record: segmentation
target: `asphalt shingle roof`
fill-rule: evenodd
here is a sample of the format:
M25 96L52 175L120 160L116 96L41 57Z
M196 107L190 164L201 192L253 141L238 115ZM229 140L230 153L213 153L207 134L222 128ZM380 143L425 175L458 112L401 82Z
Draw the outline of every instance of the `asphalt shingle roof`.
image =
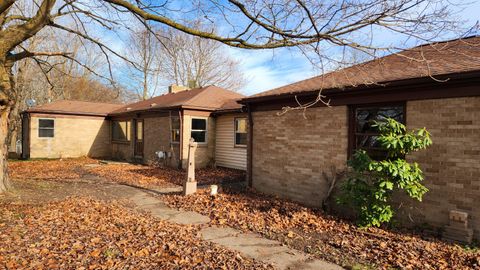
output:
M170 93L155 97L147 100L141 101L123 106L123 107L111 112L111 114L119 114L127 112L142 111L165 108L166 109L174 107L179 107L200 109L213 111L222 108L225 104L230 102L233 100L245 97L244 95L215 86L207 86L205 87L182 91L175 93Z
M96 116L105 116L112 111L113 111L124 106L123 104L116 104L93 102L80 101L66 100L59 100L54 102L41 105L33 107L27 110L27 112L48 113L73 114L80 114Z
M381 84L389 82L430 76L435 79L435 76L449 74L480 70L480 36L466 38L424 45L420 46L370 61L297 82L253 95L246 98L244 100L266 97L300 93L304 92L317 91L321 89L340 89L348 87L354 87L362 85Z
M207 86L205 87L182 91L175 93L170 93L155 97L150 99L129 104L114 104L91 102L79 101L61 100L27 109L27 112L48 113L73 114L105 116L110 115L118 115L131 112L166 109L179 107L211 111L224 110L240 109L242 106L234 101L245 97L244 95L215 86Z

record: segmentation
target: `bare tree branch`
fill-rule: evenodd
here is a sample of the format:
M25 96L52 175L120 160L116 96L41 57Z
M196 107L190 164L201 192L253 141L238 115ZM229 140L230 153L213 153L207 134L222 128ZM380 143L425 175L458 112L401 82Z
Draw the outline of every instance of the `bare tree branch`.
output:
M65 52L32 52L25 50L19 53L13 54L7 56L7 61L15 62L23 59L28 57L43 56L61 56L66 57L71 53Z

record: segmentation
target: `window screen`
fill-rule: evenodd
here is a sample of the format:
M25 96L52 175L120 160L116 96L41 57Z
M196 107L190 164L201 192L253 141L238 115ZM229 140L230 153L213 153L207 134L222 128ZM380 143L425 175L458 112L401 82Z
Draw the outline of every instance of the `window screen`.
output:
M39 127L39 137L49 137L53 138L54 136L54 120L52 119L39 119L39 123L38 121Z
M178 117L171 117L171 141L174 142L179 142L180 140L180 118Z
M130 121L113 121L112 124L112 140L115 141L130 141Z
M247 142L247 122L246 118L236 118L235 121L235 145L238 146L245 146Z
M192 138L196 141L194 142L202 143L206 143L206 135L207 131L206 129L207 125L207 121L206 119L198 118L192 118L191 127L191 138Z

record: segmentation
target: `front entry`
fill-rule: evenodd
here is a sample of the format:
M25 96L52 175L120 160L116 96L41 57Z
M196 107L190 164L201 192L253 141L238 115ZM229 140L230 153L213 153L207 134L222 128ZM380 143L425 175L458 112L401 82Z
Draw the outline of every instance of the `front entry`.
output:
M143 132L144 130L144 123L143 119L135 119L134 122L134 157L137 158L143 158L144 152Z

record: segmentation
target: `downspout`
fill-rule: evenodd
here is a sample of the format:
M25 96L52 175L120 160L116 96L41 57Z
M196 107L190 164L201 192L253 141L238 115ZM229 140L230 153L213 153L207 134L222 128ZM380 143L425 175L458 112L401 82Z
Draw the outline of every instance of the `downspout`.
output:
M21 159L29 159L30 157L30 126L31 128L30 121L30 114L26 112L22 112L24 113L21 113L22 133L22 148Z
M248 187L252 187L253 183L252 178L252 169L253 161L252 163L253 151L253 118L252 116L250 104L247 103L248 121L247 151L247 177Z
M183 153L183 130L184 132L183 123L183 116L181 108L178 112L179 114L180 127L180 131L179 154L179 161L178 165L179 169L182 169Z

